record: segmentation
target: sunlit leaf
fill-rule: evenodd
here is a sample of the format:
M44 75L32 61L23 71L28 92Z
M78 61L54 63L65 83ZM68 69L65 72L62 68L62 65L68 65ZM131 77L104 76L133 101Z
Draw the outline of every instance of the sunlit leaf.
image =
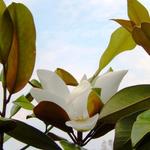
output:
M135 113L129 116L127 116L123 118L118 121L115 127L115 135L114 146L114 150L133 150L131 142L131 132L133 124L136 120L137 115L141 112L137 112L139 113Z
M6 64L8 57L8 56L10 52L12 43L13 35L13 24L8 10L6 9L3 14L0 18L0 61L2 64Z
M150 56L150 23L142 23L141 26L141 28L135 27L132 33L133 38L137 44L143 47Z
M34 106L25 96L20 96L20 97L16 99L13 103L25 109L29 110L33 110Z
M135 23L133 21L120 19L111 19L113 20L120 24L120 25L130 32L132 31L135 25Z
M12 46L8 60L7 71L7 87L10 93L15 93L22 89L27 83L31 77L35 62L35 30L34 23L32 15L28 9L23 4L17 3L12 3L8 8L9 11L12 19L13 23L15 29L13 37L13 42Z
M66 126L65 123L66 121L70 120L68 115L61 107L54 103L47 101L43 101L41 102L34 108L34 112L35 116L46 123L56 127L66 132L72 132L72 129L71 128Z
M0 0L0 18L3 13L6 7L6 6L3 0Z
M131 136L133 146L135 147L137 144L141 142L141 140L143 140L146 135L150 133L150 110L148 110L140 114L137 118L137 119L133 125Z
M100 64L99 65L101 71L106 65L108 65L113 58L122 52L129 50L132 50L136 45L133 39L132 40L132 35L125 29L122 27L119 28L112 33L111 38L109 44L107 48L103 54L100 60Z
M60 143L64 150L87 150L85 149L80 147L74 144L64 140L63 140L61 141L60 142Z
M135 22L136 25L140 26L142 22L150 22L150 17L148 12L146 8L137 0L128 0L128 15L131 21Z
M28 144L37 148L39 148L45 150L50 150L48 149L55 150L61 150L57 144L53 142L50 138L39 130L27 124L17 120L12 120L15 121L16 125L16 127L12 130L8 132L6 132L7 134L16 139L24 143Z
M68 72L66 70L59 68L57 68L55 72L57 73L57 76L58 74L60 78L68 85L77 86L78 84L77 80Z
M11 108L10 113L10 118L14 116L21 108L21 106L14 104L13 105ZM29 92L25 97L27 100L28 98L29 103L30 102L34 99L33 98Z
M100 114L100 119L99 121L101 122L116 123L117 120L126 115L128 115L134 112L136 112L142 110L149 109L150 107L150 85L136 85L138 86L134 86L128 87L120 91L113 96L104 106Z

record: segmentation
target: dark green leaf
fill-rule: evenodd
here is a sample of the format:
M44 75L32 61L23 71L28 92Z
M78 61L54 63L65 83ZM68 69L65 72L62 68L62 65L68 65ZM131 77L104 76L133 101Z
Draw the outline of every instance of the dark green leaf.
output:
M66 70L59 68L57 68L56 71L55 71L58 76L68 85L77 86L78 84L77 80L68 72Z
M150 17L148 12L146 8L139 2L137 1L139 0L128 0L128 15L131 21L135 22L136 25L140 26L142 22L150 22Z
M39 148L45 150L61 150L59 146L55 143L46 135L37 129L31 126L20 121L16 120L12 120L14 121L15 121L15 122L17 126L12 130L8 132L6 132L7 134L16 139L24 143L28 144L37 148Z
M113 96L104 106L100 114L100 122L116 123L116 121L120 119L122 117L130 114L131 113L136 112L142 110L149 109L150 107L150 85L136 85L138 86L134 86L128 87L120 91Z
M13 103L25 109L29 110L33 110L34 106L25 96L20 96L20 97L16 99Z
M2 64L6 64L11 48L13 37L13 23L10 16L8 9L6 9L3 14L0 18L0 61Z
M139 113L135 113L129 116L127 116L123 118L120 119L117 123L115 129L115 135L114 146L114 150L132 150L131 137L131 132L133 124L136 120L137 115L141 112L137 112Z
M13 22L14 27L14 31L12 47L10 53L8 60L7 70L7 74L6 78L7 82L7 87L10 93L15 93L21 90L28 82L30 78L31 77L35 62L35 39L36 39L34 23L32 15L28 9L28 8L23 5L24 4L16 3L12 3L8 8L9 11Z
M150 110L148 110L140 114L137 118L137 119L133 125L131 136L132 139L132 143L134 147L148 134L150 133Z
M109 64L112 59L119 54L123 52L128 50L132 50L136 45L133 39L131 34L125 29L122 27L119 28L112 33L111 38L109 44L107 48L103 54L100 60L100 64L99 65L101 71L105 66Z
M12 120L8 119L3 119L5 118L0 117L0 133L7 132L14 129L16 126L16 122Z

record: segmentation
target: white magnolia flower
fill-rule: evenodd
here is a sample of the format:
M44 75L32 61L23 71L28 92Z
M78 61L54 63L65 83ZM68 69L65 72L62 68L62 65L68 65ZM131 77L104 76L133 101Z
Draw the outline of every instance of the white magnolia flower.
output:
M56 104L66 111L70 119L70 120L66 122L66 125L75 129L79 131L87 131L93 129L96 124L99 117L99 113L94 109L100 110L101 104L104 103L104 104L116 93L120 83L123 78L127 72L126 70L111 72L105 74L97 78L94 84L95 85L91 85L85 76L82 79L78 86L77 86L70 92L67 86L61 78L55 73L51 71L45 70L38 70L37 73L40 81L42 85L43 89L33 88L31 90L31 95L35 98L37 102L45 101L49 101L54 103ZM101 88L101 95L100 99L95 99L91 102L92 106L88 108L89 100L89 94L91 93L92 89L93 88Z

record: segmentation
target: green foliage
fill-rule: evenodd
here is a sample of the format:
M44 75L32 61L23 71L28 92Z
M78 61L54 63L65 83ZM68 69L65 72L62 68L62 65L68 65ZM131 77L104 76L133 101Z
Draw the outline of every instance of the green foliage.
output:
M0 37L0 61L2 64L6 64L7 62L8 57L10 52L13 38L13 25L8 9L6 9L3 13L1 17L0 18L0 34L1 32Z
M15 93L22 89L27 83L31 77L35 62L35 29L33 20L32 15L28 9L28 8L23 5L24 4L16 3L12 3L8 8L9 11L12 19L15 30L14 31L12 47L8 58L7 73L6 80L7 78L7 87L10 93Z
M112 123L116 123L120 118L126 115L128 115L134 112L136 112L140 110L149 109L150 107L150 85L136 85L138 86L134 86L126 88L120 91L113 96L104 106L100 114L100 121Z
M101 71L106 65L108 65L113 58L122 52L126 51L127 50L132 50L136 45L133 39L132 38L131 34L125 29L121 27L119 28L112 33L111 38L109 44L107 48L103 54L100 60L100 64L99 65Z
M14 129L8 132L6 132L7 134L16 139L24 143L28 144L37 148L39 148L45 150L50 150L48 149L55 150L61 150L57 144L52 141L49 137L42 132L35 128L29 125L17 120L10 120L14 122L15 122L16 126Z
M140 26L142 22L150 22L150 19L149 14L146 8L140 3L136 0L128 0L128 15L131 21L136 22L134 23L138 26Z
M19 105L14 104L11 108L10 113L10 118L14 116L21 108L21 106ZM33 99L33 98L29 92L25 97L25 99L27 99L30 103Z
M140 112L136 113L135 113L129 116L124 117L119 120L116 124L115 129L115 135L114 146L114 150L132 150L131 138L131 134L132 126L134 122L135 121L137 116Z
M150 110L148 110L144 112L139 115L133 125L132 131L131 135L132 141L133 146L135 147L140 143L142 139L144 139L145 136L150 133Z
M16 99L13 103L25 109L29 110L33 110L34 106L25 96L20 96L20 97Z

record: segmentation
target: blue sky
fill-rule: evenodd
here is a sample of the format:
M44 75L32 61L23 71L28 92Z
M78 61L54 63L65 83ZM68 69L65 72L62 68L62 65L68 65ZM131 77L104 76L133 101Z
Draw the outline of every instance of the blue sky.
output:
M37 57L35 70L34 74L36 74L36 69L41 68L45 69L54 70L58 67L64 68L74 74L79 80L83 75L85 73L90 77L98 67L99 60L101 55L106 48L108 44L111 33L119 26L114 22L109 19L116 18L127 18L126 0L14 0L14 1L23 3L29 7L33 15L35 22L37 34ZM150 70L149 66L150 62L150 59L143 49L137 47L134 51L130 52L126 52L122 54L115 58L109 66L112 66L115 70L126 69L130 69L126 77L122 83L121 88L131 85L135 84L150 83L150 77L149 79ZM150 6L150 0L140 0L146 7ZM97 150L94 147L94 143L89 144L90 150ZM4 0L8 4L12 2L11 0ZM95 144L98 144L97 140Z

